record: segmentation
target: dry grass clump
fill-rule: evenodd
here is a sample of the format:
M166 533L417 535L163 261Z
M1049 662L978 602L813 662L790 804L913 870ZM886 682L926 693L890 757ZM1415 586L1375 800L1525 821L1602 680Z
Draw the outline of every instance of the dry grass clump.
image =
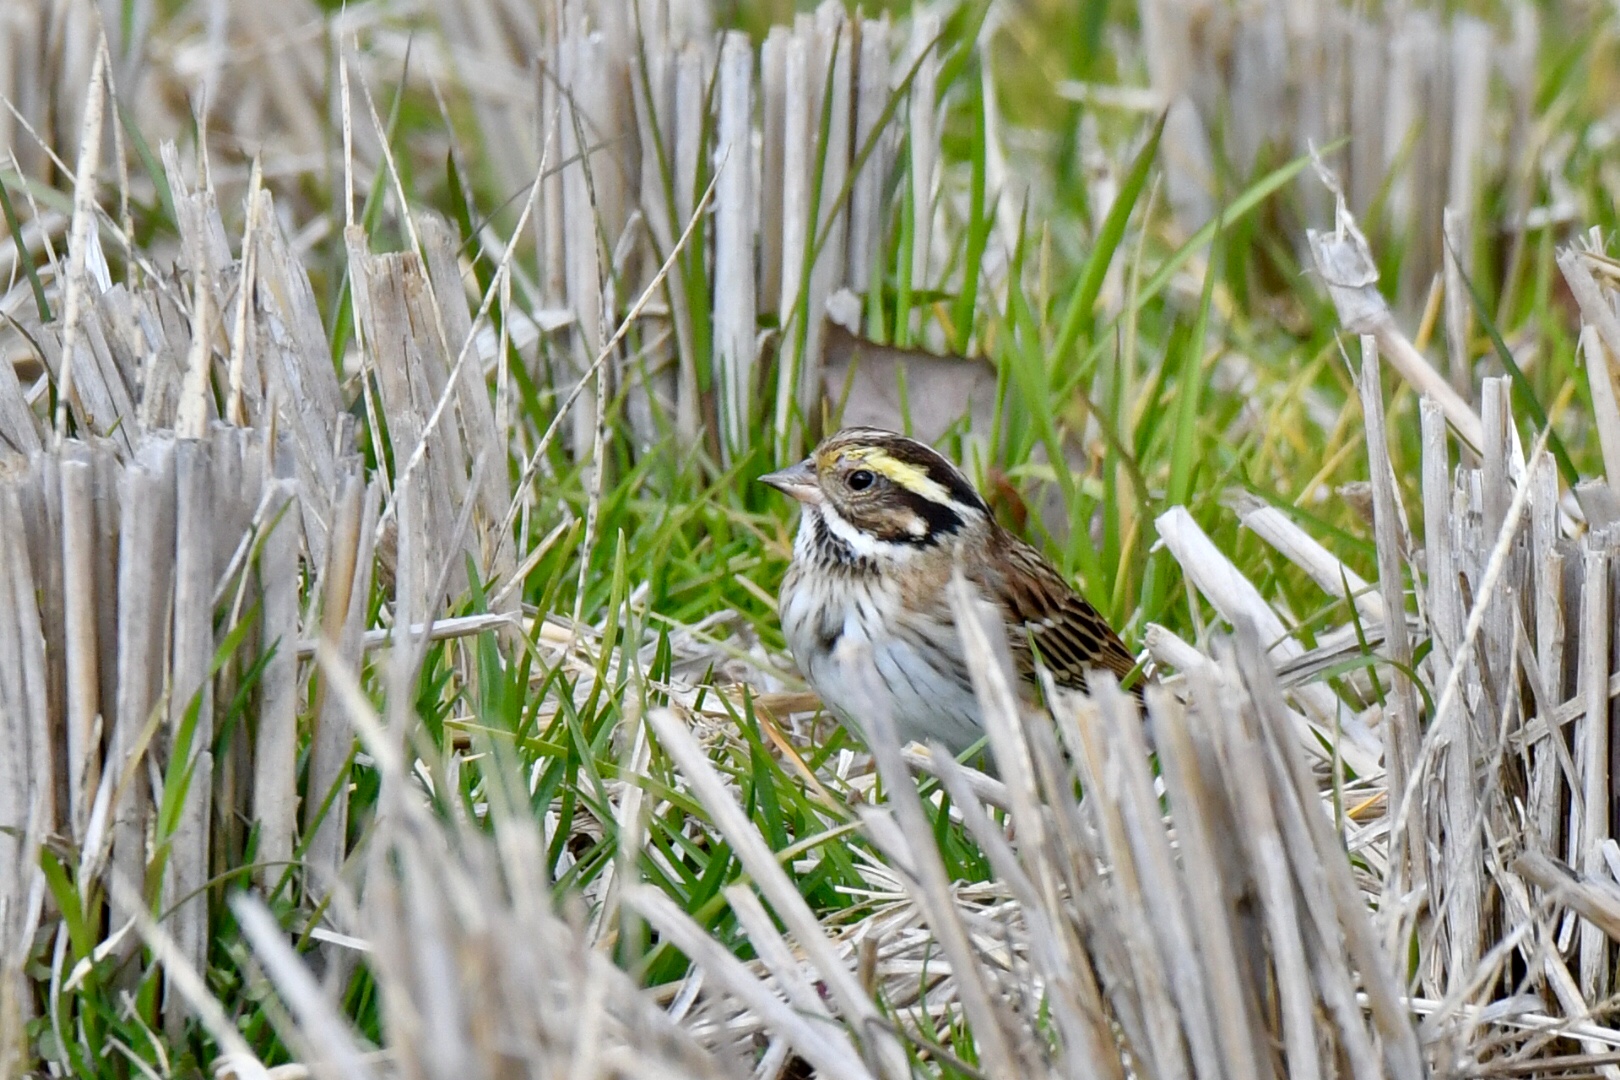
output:
M0 303L0 907L0 1069L62 1075L403 1076L1342 1077L1620 1074L1620 1032L1610 1026L1620 908L1614 777L1620 575L1620 324L1603 239L1558 236L1590 147L1546 130L1498 155L1486 132L1527 130L1532 109L1584 117L1569 58L1489 99L1480 23L1246 7L1199 26L1200 7L1144 3L1139 50L1081 56L1063 92L1096 107L1050 144L1009 124L1023 76L990 59L1011 40L1050 61L1017 13L968 5L896 21L826 5L756 39L679 5L473 3L124 7L103 45L91 4L0 4L13 58L0 63L6 289ZM786 557L789 522L746 480L799 448L845 403L866 421L928 428L1158 665L1144 716L1115 688L1022 701L993 627L958 596L995 775L896 744L879 714L866 749L816 715L781 652L770 585ZM1301 234L1326 300L1255 214L1281 191L1334 227ZM1519 13L1491 47L1535 66L1536 20ZM1318 151L1383 124L1400 133L1352 143L1343 193ZM1226 201L1178 166L1195 151L1207 175L1258 176ZM1491 220L1513 237L1505 267L1470 253ZM1387 52L1404 65L1381 87L1361 61ZM820 317L843 286L853 294L842 333ZM1411 118L1454 117L1445 146ZM1267 172L1268 141L1301 155Z

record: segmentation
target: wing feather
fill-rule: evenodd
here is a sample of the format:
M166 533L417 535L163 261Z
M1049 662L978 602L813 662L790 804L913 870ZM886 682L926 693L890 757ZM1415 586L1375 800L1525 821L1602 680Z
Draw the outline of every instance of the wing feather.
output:
M1087 668L1106 669L1122 680L1136 665L1135 657L1099 612L1080 596L1034 548L999 528L993 541L1001 556L968 568L968 575L1003 609L1009 628L1010 645L1021 675L1028 680L1034 677L1036 652L1059 686L1084 690Z

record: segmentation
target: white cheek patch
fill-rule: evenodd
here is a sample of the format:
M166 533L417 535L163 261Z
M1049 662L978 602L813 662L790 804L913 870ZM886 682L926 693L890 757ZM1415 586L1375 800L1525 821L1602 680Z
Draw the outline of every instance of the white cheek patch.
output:
M896 545L887 544L848 523L830 507L822 507L822 515L830 533L846 545L855 556L862 558L875 558L881 554L891 556L895 554Z
M907 532L911 535L920 539L926 535L929 528L928 524L922 517L914 515L907 527Z

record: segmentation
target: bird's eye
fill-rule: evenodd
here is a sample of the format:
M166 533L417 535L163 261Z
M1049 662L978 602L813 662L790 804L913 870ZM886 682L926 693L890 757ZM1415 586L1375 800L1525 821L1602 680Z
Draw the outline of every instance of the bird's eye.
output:
M847 483L850 489L860 491L868 488L875 482L875 476L870 470L860 469L851 473L848 478Z

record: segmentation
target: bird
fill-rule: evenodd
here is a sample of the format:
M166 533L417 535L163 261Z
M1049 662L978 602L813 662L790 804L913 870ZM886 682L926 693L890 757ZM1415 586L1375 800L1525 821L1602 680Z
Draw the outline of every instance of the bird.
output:
M1106 670L1122 681L1137 667L1136 658L1110 625L1036 549L997 523L985 501L961 469L929 445L889 430L853 426L826 437L803 461L758 479L799 502L801 512L790 564L781 587L777 612L788 648L807 682L839 721L865 741L862 718L885 706L902 743L936 741L958 756L984 735L981 716L949 598L949 585L957 568L1003 618L1013 659L1026 688L1033 690L1038 659L1059 687L1085 690L1088 670Z

